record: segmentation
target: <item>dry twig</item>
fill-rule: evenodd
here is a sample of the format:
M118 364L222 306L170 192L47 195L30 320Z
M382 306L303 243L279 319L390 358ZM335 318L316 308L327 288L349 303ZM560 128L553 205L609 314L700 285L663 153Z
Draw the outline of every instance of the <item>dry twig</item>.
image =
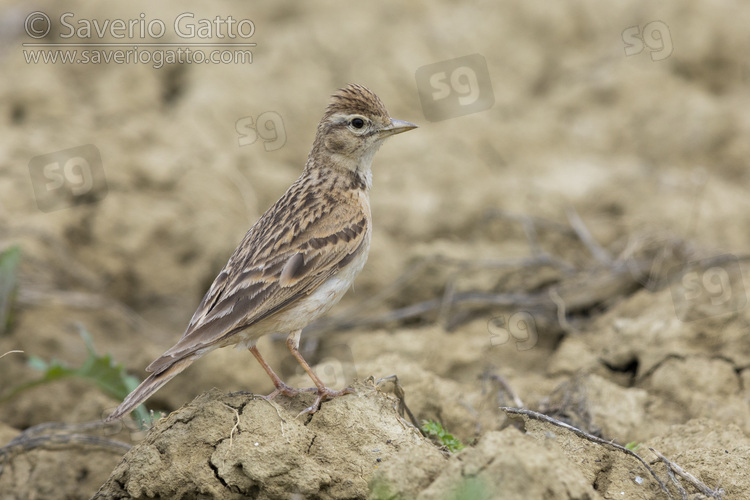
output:
M713 490L708 487L692 475L670 460L668 459L662 454L649 446L649 450L657 456L667 467L668 471L673 471L686 480L704 495L710 498L722 499L724 491L720 488ZM680 490L685 491L681 487L680 485Z
M594 258L602 264L610 264L612 261L611 257L607 251L597 242L584 223L575 209L571 205L566 209L566 213L571 226L576 233L581 242L587 247Z
M649 250L644 258L635 259L639 247L634 242L625 254L613 260L609 252L596 242L575 210L568 209L570 227L532 217L495 211L489 216L506 218L522 224L531 248L532 257L516 259L491 259L477 260L455 259L438 256L427 258L416 264L379 293L347 309L341 314L315 323L306 330L307 338L333 331L379 327L428 316L451 329L461 322L474 317L487 309L510 309L530 312L543 323L567 332L576 330L568 319L574 315L607 305L632 293L643 286L642 277L653 273L654 259L663 254L669 255L671 261L684 253L676 249L683 244L679 239L666 241L670 248L655 254ZM500 293L482 290L457 290L455 277L472 270L526 270L550 266L559 272L559 278L541 288L513 293ZM436 265L446 269L447 275L441 296L377 314L370 312L386 304L387 300L431 267ZM576 237L592 254L595 261L590 267L578 269L557 256L551 255L541 248L538 240L537 227L550 228L570 237ZM657 245L652 240L642 239L640 245Z
M122 424L118 422L106 423L99 420L95 421L75 424L70 424L59 422L51 422L38 425L25 430L8 444L0 448L0 476L6 466L16 456L38 448L55 449L74 447L88 448L93 447L110 450L121 455L132 447L126 443L89 434L83 432L100 429L117 427Z
M518 395L506 379L500 375L496 374L489 374L489 380L493 381L499 385L510 397L514 404L518 408L524 408L525 405Z
M570 431L580 437L600 445L611 447L628 455L633 457L640 462L659 485L669 498L674 499L666 486L644 459L631 450L617 444L592 435L575 427L543 414L529 410L517 408L503 407L499 408L508 414L520 415L554 425Z
M415 427L424 435L417 420L405 402L405 392L398 379L398 375L390 375L374 381L375 386L378 387L384 382L392 382L394 386L394 394L399 401L398 408L399 415L403 418L405 413L407 414L413 426Z

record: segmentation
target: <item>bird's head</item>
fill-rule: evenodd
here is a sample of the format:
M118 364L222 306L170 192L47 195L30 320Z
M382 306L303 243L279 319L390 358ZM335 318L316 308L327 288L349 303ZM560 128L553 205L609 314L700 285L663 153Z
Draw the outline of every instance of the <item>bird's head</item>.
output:
M417 128L414 124L390 118L389 114L382 102L373 92L360 85L351 84L334 94L318 127L315 142L308 163L324 161L335 168L341 168L369 177L373 156L385 139L393 135Z

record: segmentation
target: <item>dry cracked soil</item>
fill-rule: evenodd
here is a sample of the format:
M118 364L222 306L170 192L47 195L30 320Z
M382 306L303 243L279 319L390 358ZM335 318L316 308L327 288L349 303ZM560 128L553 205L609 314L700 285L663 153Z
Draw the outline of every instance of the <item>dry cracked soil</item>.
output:
M16 273L0 267L0 415L0 500L117 498L206 499L613 499L750 498L750 315L747 307L750 236L750 68L747 33L750 5L740 0L634 1L379 2L376 6L352 6L334 2L141 2L97 5L81 1L26 3L4 0L0 2L0 250L21 249ZM250 353L221 348L196 363L150 399L147 406L167 415L142 428L134 419L103 427L99 421L119 403L95 381L69 376L14 392L15 388L42 378L39 360L80 368L90 355L79 331L89 332L95 350L142 379L144 367L176 341L207 288L249 226L298 176L330 93L350 82L362 83L378 93L394 117L419 124L419 129L390 140L374 160L373 243L367 266L341 304L303 334L302 350L327 383L357 392L324 403L317 415L297 417L311 397L260 399L273 387ZM154 62L183 43L253 43L251 63ZM292 386L309 386L280 339L267 336L258 348ZM464 444L461 451L420 433L416 425L433 420ZM149 61L82 60L84 50L110 54L119 48ZM29 60L62 49L78 50L76 63ZM227 16L255 29L250 38L227 36ZM504 408L525 408L574 427L567 428ZM118 39L117 20L133 21L135 32ZM225 50L228 59L240 48L191 46L193 51ZM165 25L161 38L137 31ZM98 47L61 47L60 43L99 43Z

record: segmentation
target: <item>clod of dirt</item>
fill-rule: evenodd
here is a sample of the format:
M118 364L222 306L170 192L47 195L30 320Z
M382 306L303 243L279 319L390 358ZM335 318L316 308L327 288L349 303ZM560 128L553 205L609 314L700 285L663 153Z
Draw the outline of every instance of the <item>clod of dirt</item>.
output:
M444 460L440 451L398 416L394 408L395 400L367 385L357 384L355 393L324 403L320 411L311 417L295 416L312 401L312 395L300 395L292 399L280 397L273 402L239 393L226 395L214 390L200 396L191 403L157 423L145 440L130 450L94 498L166 498L185 499L223 498L288 499L294 492L304 498L336 499L343 498L367 498L369 481L378 468L404 454L426 463L436 464Z
M549 446L511 427L501 431L492 431L485 434L477 445L451 457L448 464L426 490L416 490L406 477L395 469L419 470L422 466L416 457L409 464L388 463L376 475L376 484L382 480L385 484L401 476L398 492L401 496L396 498L416 498L420 500L441 500L447 498L470 498L480 500L489 500L500 498L596 499L601 497L595 492L590 483L577 467L558 449Z
M648 445L661 453L709 487L723 489L725 499L746 498L750 489L750 478L747 473L750 468L750 440L737 425L720 423L706 418L692 420L682 425L673 425L664 435L649 441ZM687 488L686 480L680 482Z
M564 421L580 429L601 437L622 441L622 443L644 438L639 432L646 417L646 405L648 401L648 394L645 390L637 388L624 388L596 374L577 376L559 386L550 396L543 406L543 413Z

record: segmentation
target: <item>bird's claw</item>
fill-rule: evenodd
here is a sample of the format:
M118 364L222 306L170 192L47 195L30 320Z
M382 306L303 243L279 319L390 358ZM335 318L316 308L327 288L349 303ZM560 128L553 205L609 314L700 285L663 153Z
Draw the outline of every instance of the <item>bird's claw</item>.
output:
M325 387L320 388L311 388L312 391L316 391L317 395L313 404L300 412L297 417L307 414L311 415L317 412L324 401L348 394L351 394L355 392L352 388L345 388L341 390L335 390Z
M317 391L317 388L312 388L300 389L289 386L283 382L277 385L275 390L269 394L265 396L260 396L265 399L271 401L280 394L289 397L293 397L298 394L302 392L310 392Z

